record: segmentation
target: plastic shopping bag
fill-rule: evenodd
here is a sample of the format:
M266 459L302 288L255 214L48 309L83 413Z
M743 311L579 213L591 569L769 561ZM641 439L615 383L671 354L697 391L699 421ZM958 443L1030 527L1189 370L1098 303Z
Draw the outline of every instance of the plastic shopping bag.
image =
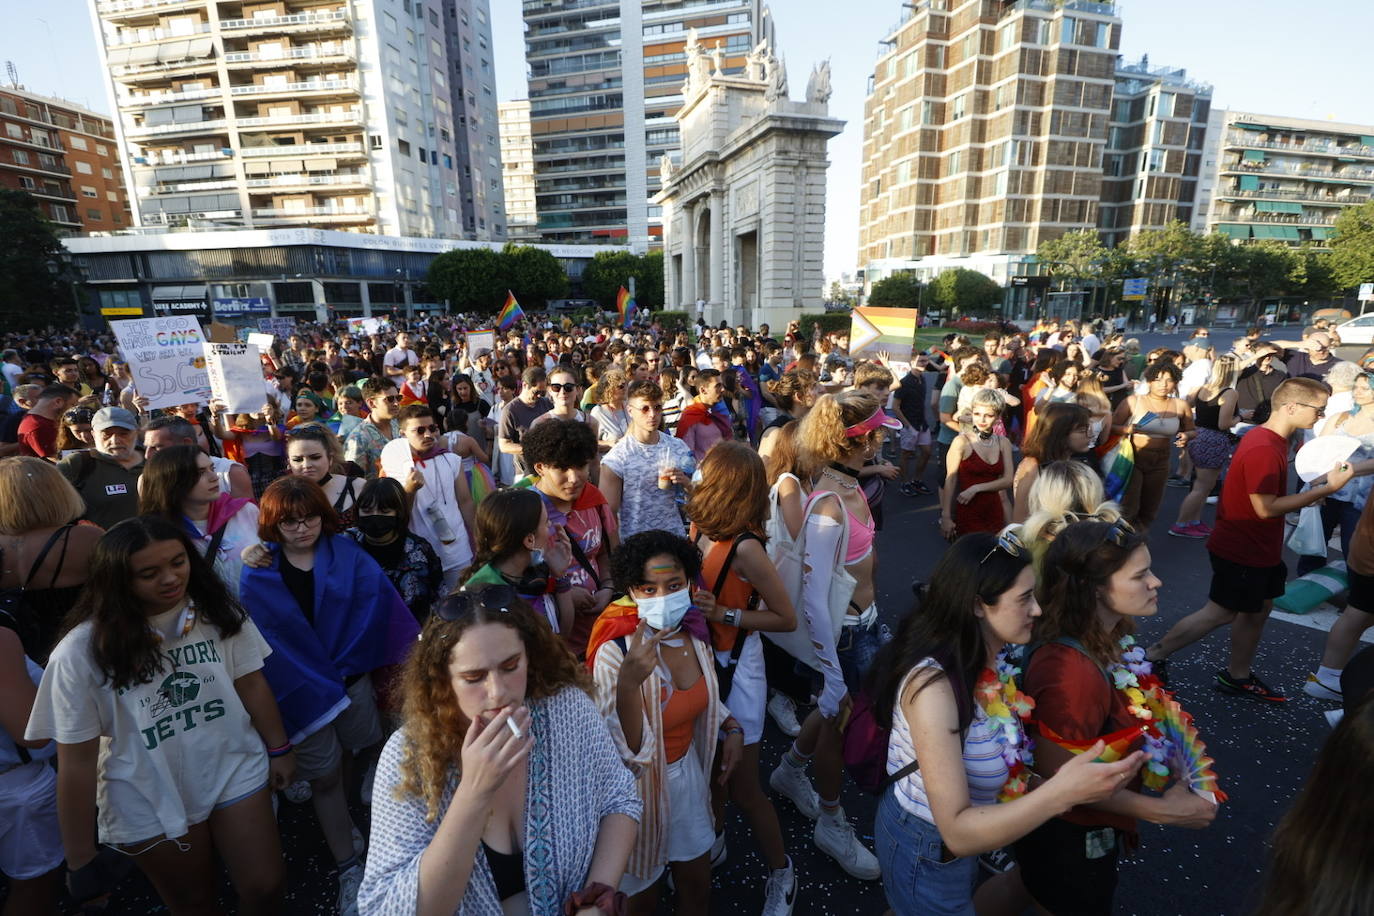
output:
M1320 505L1314 504L1305 507L1301 510L1298 522L1287 541L1288 547L1295 553L1301 556L1314 556L1325 557L1329 549L1322 523Z

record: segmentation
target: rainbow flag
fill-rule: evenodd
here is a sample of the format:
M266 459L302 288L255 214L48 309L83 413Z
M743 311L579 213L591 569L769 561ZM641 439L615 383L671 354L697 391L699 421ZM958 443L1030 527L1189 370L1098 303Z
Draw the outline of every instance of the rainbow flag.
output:
M617 311L621 320L622 328L628 328L637 306L633 297L624 286L620 286L617 296Z
M865 306L854 309L851 314L850 353L852 357L867 356L871 358L885 351L893 361L910 362L918 316L917 310Z
M503 307L498 316L497 321L498 328L503 331L508 330L518 319L523 318L525 314L512 292L508 290L508 296Z

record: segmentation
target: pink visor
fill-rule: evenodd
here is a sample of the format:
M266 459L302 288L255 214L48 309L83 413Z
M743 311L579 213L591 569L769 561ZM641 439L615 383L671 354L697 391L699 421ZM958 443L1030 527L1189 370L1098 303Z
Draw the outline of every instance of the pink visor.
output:
M859 423L846 428L844 435L848 438L863 436L881 427L886 427L890 429L901 429L901 422L895 418L886 414L882 408L878 408L870 417Z

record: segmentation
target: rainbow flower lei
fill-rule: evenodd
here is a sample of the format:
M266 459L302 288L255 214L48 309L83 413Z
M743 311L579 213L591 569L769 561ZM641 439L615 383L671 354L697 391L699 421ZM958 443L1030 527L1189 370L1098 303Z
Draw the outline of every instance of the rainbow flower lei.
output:
M998 802L1006 802L1022 796L1028 791L1033 744L1025 733L1025 723L1031 717L1035 704L1033 699L1018 689L1016 679L1020 669L1011 661L1010 648L1004 648L997 657L994 668L983 668L974 689L975 700L993 725L1001 747L1001 755L1008 768L1008 776L998 796Z
M1181 706L1154 673L1143 649L1128 634L1120 640L1121 658L1109 664L1106 670L1116 689L1125 695L1129 712L1139 720L1147 761L1142 770L1142 781L1147 788L1161 791L1172 777L1215 801L1225 800L1225 793L1221 791L1209 757L1190 716Z

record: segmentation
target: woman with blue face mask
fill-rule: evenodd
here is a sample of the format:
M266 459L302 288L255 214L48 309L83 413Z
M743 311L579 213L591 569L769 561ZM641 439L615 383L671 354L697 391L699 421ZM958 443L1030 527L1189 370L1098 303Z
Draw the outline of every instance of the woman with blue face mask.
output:
M545 619L556 633L566 632L572 624L574 612L568 569L572 561L572 550L562 529L550 529L548 514L542 498L534 490L513 488L493 493L478 504L475 514L475 555L472 566L462 575L463 587L470 589L489 584L508 584Z
M707 618L696 604L712 597L704 589L694 596L693 583L701 572L701 555L692 543L679 535L655 530L632 535L612 555L612 571L617 588L626 594L607 608L593 627L586 661L594 676L597 700L622 759L634 774L645 811L620 889L630 897L629 913L654 913L658 908L660 880L668 867L672 868L679 914L709 913L711 852L715 837L710 787L713 776L722 784L738 764L743 750L743 730L724 706L714 667ZM718 741L723 743L719 773L711 771Z

